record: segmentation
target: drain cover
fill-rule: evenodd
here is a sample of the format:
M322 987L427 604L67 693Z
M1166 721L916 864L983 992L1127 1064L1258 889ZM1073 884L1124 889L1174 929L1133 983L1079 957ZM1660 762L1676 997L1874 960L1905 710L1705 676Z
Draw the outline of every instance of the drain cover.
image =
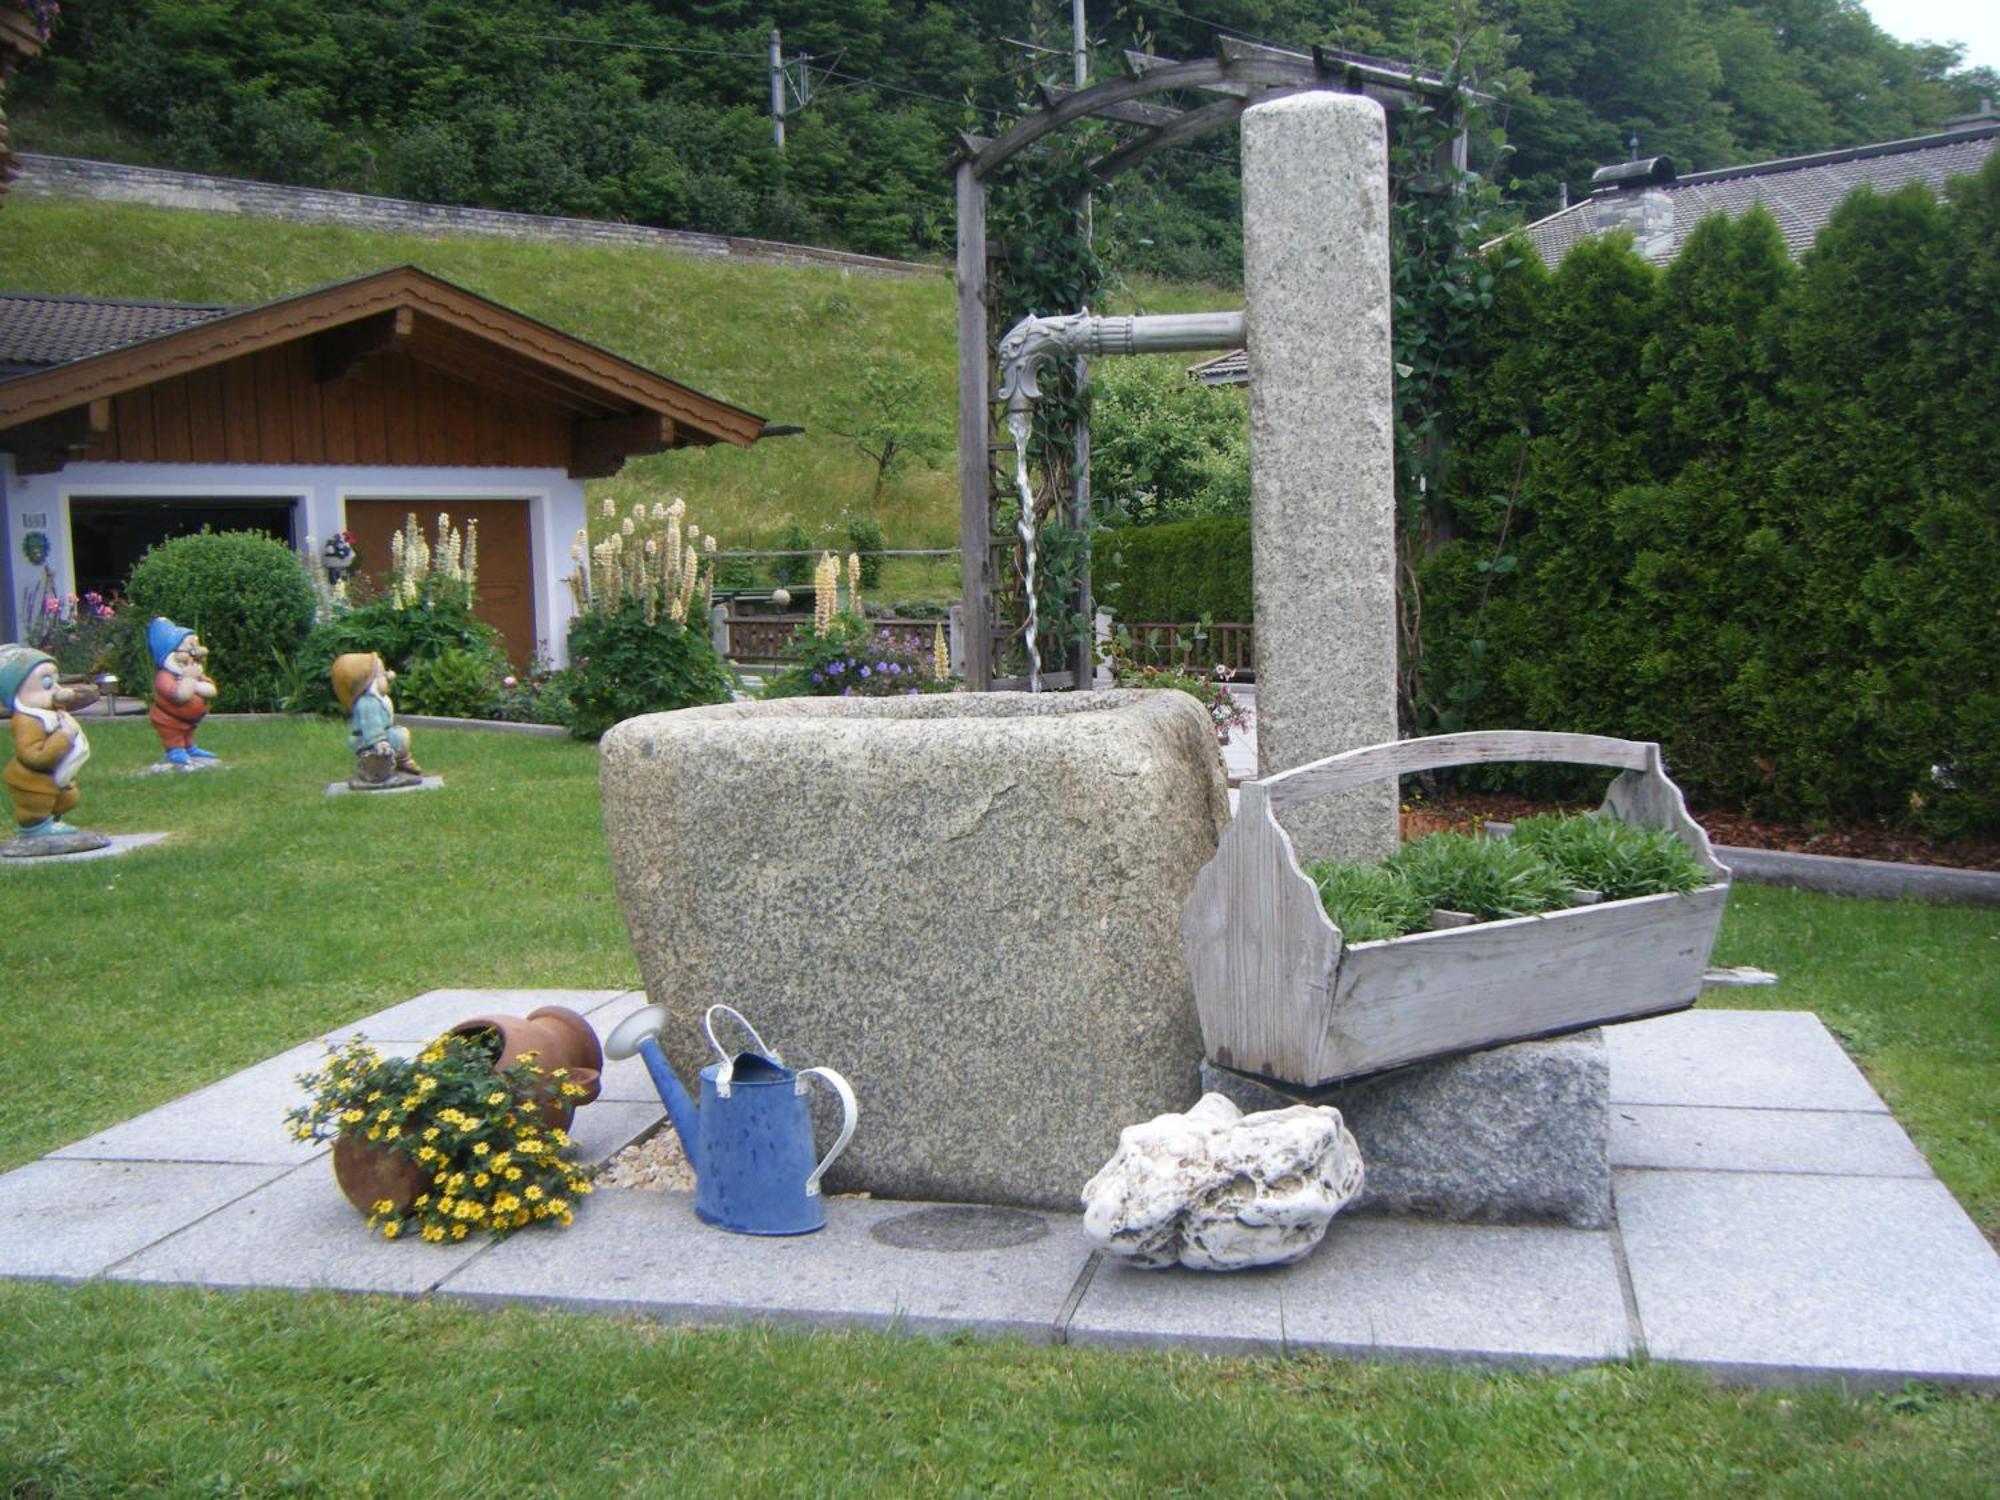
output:
M892 1247L941 1251L970 1251L1003 1248L1030 1243L1046 1236L1050 1230L1045 1218L1016 1209L978 1206L932 1206L880 1222L870 1229L871 1238Z

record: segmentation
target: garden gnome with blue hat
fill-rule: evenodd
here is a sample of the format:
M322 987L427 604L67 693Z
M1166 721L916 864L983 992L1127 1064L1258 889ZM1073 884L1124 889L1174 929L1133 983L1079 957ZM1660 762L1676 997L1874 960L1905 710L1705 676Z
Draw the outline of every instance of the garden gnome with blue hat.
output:
M155 617L147 627L147 644L156 668L153 703L149 717L163 744L165 762L186 770L217 761L215 754L194 745L194 735L218 688L203 666L209 653L193 630L178 626L164 617Z
M0 846L0 857L17 858L79 852L108 846L109 837L73 828L61 816L76 806L80 797L74 779L90 753L87 737L69 708L85 706L96 694L60 685L54 660L47 654L20 644L0 645L0 700L10 711L14 754L0 774L10 798L20 836Z
M358 790L382 790L421 784L423 772L410 756L410 731L394 724L393 704L388 696L389 674L379 655L372 653L346 653L335 658L331 670L332 686L343 709L349 714L349 742L357 757L357 770L348 785Z

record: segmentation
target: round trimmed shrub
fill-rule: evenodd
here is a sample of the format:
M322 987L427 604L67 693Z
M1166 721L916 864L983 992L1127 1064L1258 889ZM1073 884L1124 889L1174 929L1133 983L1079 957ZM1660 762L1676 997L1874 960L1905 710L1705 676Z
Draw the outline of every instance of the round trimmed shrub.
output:
M314 607L311 591L293 549L258 532L204 532L171 539L150 549L135 566L125 588L132 630L121 655L121 676L147 693L155 670L145 644L145 624L157 615L195 631L211 652L209 668L219 690L212 707L225 711L260 711L279 707L290 662L311 629Z

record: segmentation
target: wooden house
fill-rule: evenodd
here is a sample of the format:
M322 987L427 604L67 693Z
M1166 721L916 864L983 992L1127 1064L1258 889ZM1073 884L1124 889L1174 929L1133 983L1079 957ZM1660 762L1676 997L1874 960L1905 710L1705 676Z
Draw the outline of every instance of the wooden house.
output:
M259 529L296 546L345 531L355 536L364 573L386 569L391 535L413 511L430 532L438 512L480 521L479 613L501 631L511 657L523 664L539 643L559 662L570 613L571 542L585 520L584 480L615 474L627 458L688 445L755 443L764 420L407 265L254 306L233 307L0 294L0 539L5 545L0 639L18 639L25 618L48 593L115 592L147 546L197 529Z

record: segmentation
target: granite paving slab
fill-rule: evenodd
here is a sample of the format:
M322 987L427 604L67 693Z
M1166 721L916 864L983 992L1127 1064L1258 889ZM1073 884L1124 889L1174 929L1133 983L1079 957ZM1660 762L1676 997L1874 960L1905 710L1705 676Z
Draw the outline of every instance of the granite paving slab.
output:
M1929 1178L1931 1168L1891 1114L1861 1111L1783 1110L1623 1104L1612 1107L1610 1148L1613 1167L1657 1168Z
M0 1275L65 1280L87 1279L166 1235L190 1225L284 1173L284 1167L267 1165L73 1161L42 1159L0 1177Z
M596 1166L620 1150L652 1132L664 1119L664 1108L656 1095L650 1102L598 1100L577 1111L568 1132L577 1145L579 1161Z
M1701 1366L1726 1379L1763 1382L1836 1377L1864 1387L1893 1387L1913 1378L2000 1387L2000 1260L1947 1190L1935 1180L1625 1169L1614 1174L1621 1233L1647 1347L1654 1357Z
M323 1044L315 1039L124 1122L50 1153L52 1159L259 1163L290 1167L328 1150L324 1144L294 1140L282 1118L287 1110L307 1098L296 1076L319 1066L327 1055ZM385 1053L408 1055L421 1043L384 1044Z
M1337 1219L1315 1254L1295 1266L1220 1275L1177 1270L1143 1272L1106 1259L1096 1270L1068 1326L1071 1343L1131 1347L1170 1345L1213 1353L1271 1353L1305 1348L1342 1356L1425 1358L1477 1364L1568 1366L1628 1354L1632 1343L1610 1234L1561 1228L1456 1225L1409 1220Z
M1817 1017L1809 1012L1696 1010L1606 1029L1612 1103L1886 1112L1886 1106Z
M530 1011L546 1005L561 1005L585 1015L634 993L618 989L436 989L326 1032L324 1038L337 1044L358 1033L373 1041L426 1042L460 1021L484 1014L526 1015ZM593 1020L592 1025L601 1035L609 1028Z
M488 1247L484 1235L453 1244L384 1240L347 1201L335 1181L330 1162L314 1162L295 1169L111 1266L108 1279L227 1288L273 1287L409 1294L423 1293Z
M830 1198L825 1230L788 1238L736 1235L704 1225L694 1215L692 1194L600 1189L579 1206L574 1227L560 1235L523 1234L507 1239L444 1281L441 1293L481 1300L540 1300L571 1307L706 1322L757 1320L813 1325L864 1325L935 1334L963 1329L1048 1343L1089 1254L1074 1216L978 1208L954 1210L972 1230L969 1249L914 1248L893 1241L941 1237L903 1222L936 1206L855 1198Z

